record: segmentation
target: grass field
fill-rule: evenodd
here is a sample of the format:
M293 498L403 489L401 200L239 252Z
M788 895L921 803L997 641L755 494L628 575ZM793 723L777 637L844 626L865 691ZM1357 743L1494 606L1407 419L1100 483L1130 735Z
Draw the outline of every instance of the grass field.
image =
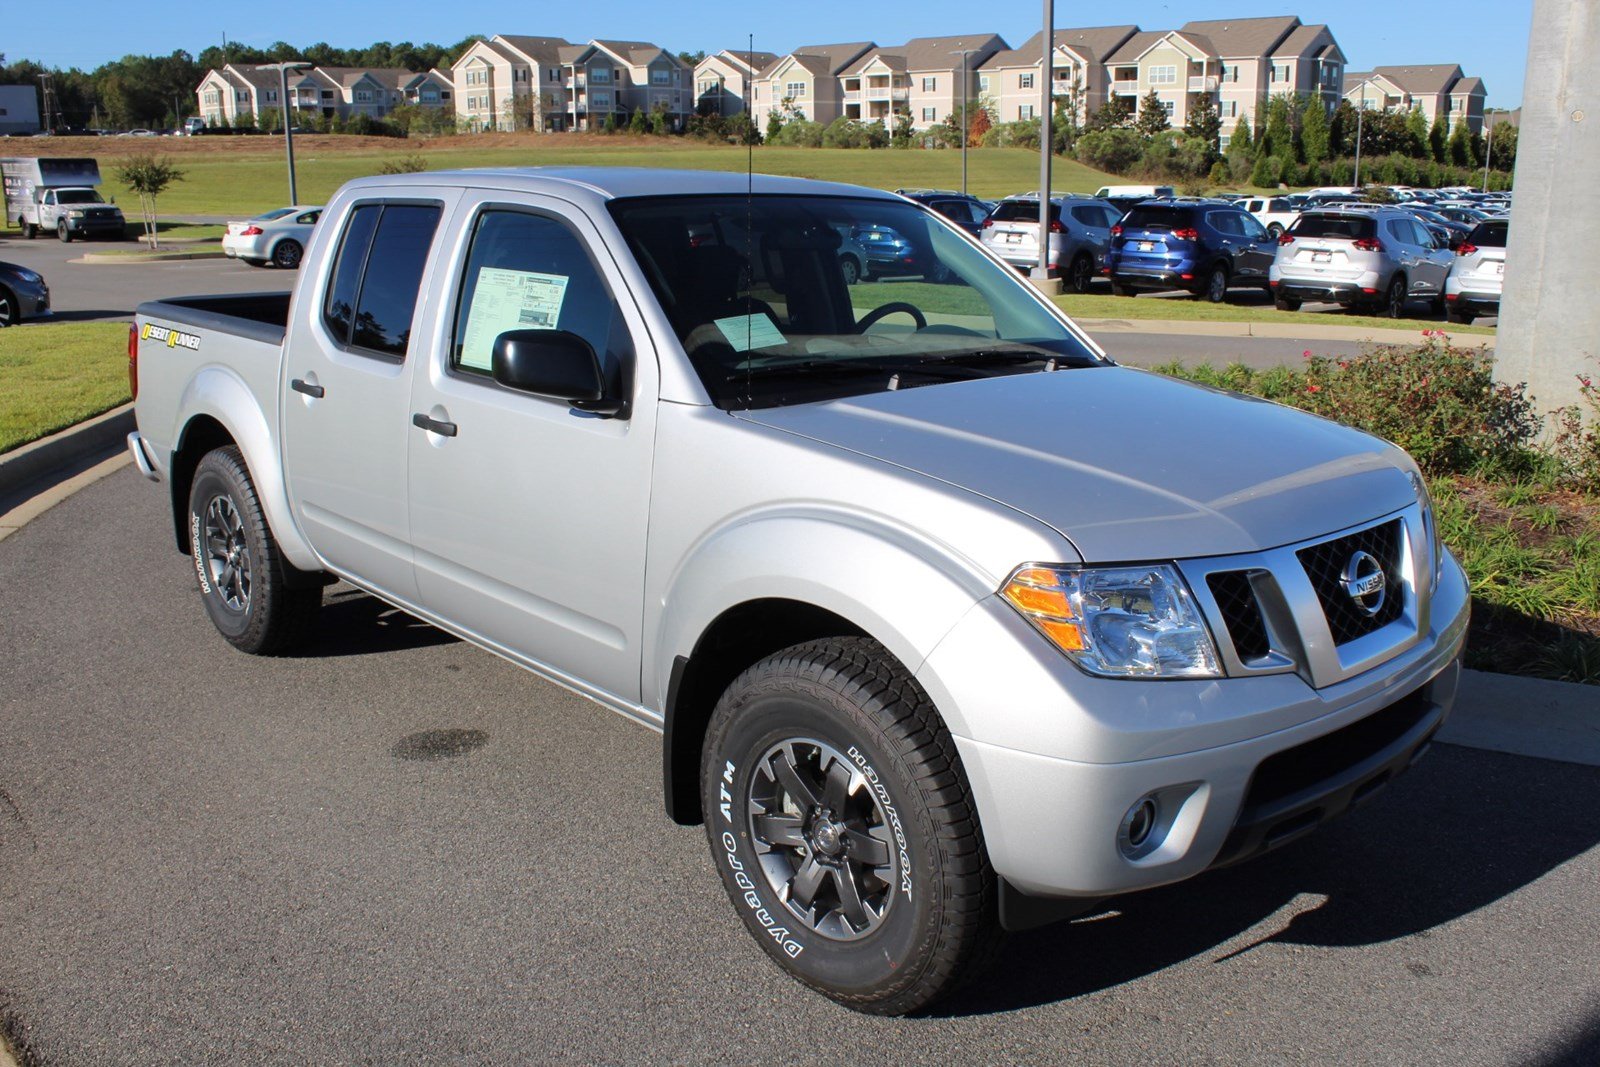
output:
M679 138L587 135L479 134L420 140L312 135L295 137L299 200L306 204L324 203L345 180L376 173L385 162L420 155L432 170L495 166L590 165L744 171L748 155L743 147L708 145ZM141 150L169 156L186 175L159 199L163 215L248 215L283 204L288 190L281 136L146 139L118 138L53 138L43 147L27 141L19 151L99 158L107 196L115 196L131 219L139 200L113 178L118 158ZM846 150L756 146L753 155L755 172L831 180L882 188L917 187L960 188L961 154L950 150ZM978 196L997 197L1038 188L1038 154L1023 149L985 149L969 152L969 189ZM1071 161L1056 160L1052 185L1057 191L1090 192L1119 179Z
M108 410L129 400L125 322L28 325L0 330L0 454Z
M1057 296L1056 301L1069 314L1077 318L1099 319L1288 323L1302 322L1308 330L1323 326L1332 326L1398 330L1441 328L1452 334L1495 334L1493 327L1446 324L1441 320L1418 317L1395 319L1350 314L1337 310L1281 312L1268 303L1254 305L1235 302L1217 304L1178 297L1141 296L1129 298L1103 294Z

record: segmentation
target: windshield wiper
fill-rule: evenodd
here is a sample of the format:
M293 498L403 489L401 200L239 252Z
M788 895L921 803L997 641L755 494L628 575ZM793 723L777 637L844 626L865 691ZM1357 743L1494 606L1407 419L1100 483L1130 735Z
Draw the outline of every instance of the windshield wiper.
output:
M897 362L892 363L852 358L814 359L766 364L761 366L730 370L725 379L730 382L750 378L777 377L795 374L807 374L821 372L825 375L844 373L856 374L895 375L903 373L923 374L947 378L962 377L958 369L940 367L941 360Z

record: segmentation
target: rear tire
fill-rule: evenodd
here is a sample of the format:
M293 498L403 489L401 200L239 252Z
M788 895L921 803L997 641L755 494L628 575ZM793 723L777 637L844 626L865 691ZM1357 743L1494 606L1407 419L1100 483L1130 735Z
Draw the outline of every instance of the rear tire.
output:
M260 506L249 472L238 449L231 446L211 451L199 461L191 487L188 518L192 560L206 611L222 636L239 650L256 655L273 655L288 651L312 630L322 599L322 586L290 587L290 567L283 559Z
M27 240L32 240L37 236L38 228L35 224L24 222L21 226L22 236Z
M1406 278L1402 275L1397 275L1392 279L1385 296L1380 312L1380 316L1396 319L1403 318L1408 290Z
M1137 295L1137 290L1132 287L1113 283L1113 292L1116 296L1127 297L1133 297Z
M1449 321L1463 325L1471 325L1477 316L1472 311L1466 311L1452 310L1446 315Z
M271 260L274 266L280 269L297 269L301 261L303 249L299 242L292 239L285 239L278 242L272 249Z
M882 646L867 638L838 638L805 643L776 653L741 673L717 703L703 747L701 789L708 843L733 905L766 953L790 975L850 1009L894 1016L920 1010L980 972L1000 942L996 877L990 868L971 794L951 737L925 693Z
M1229 278L1227 269L1220 264L1213 267L1208 274L1205 287L1195 294L1196 298L1212 303L1221 303L1225 301L1227 296Z
M1300 299L1291 297L1281 296L1274 296L1274 306L1281 311L1295 312L1301 309L1302 303Z
M1093 261L1089 255L1080 253L1072 262L1067 273L1066 286L1071 293L1084 294L1089 293L1094 274Z

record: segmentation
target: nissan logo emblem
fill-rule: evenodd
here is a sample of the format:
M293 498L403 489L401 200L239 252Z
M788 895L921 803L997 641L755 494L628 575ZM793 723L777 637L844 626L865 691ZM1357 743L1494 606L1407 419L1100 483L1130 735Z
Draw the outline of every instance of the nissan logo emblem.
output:
M1379 612L1385 601L1387 580L1383 569L1377 558L1365 551L1356 551L1345 564L1341 577L1342 587L1365 615L1374 616Z

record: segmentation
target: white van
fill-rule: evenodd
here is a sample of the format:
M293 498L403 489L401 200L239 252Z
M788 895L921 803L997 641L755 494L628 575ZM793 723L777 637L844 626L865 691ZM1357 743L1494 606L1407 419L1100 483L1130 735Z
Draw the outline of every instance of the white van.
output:
M1158 185L1122 185L1102 187L1094 194L1096 198L1117 197L1171 197L1175 195L1175 190L1172 186Z

